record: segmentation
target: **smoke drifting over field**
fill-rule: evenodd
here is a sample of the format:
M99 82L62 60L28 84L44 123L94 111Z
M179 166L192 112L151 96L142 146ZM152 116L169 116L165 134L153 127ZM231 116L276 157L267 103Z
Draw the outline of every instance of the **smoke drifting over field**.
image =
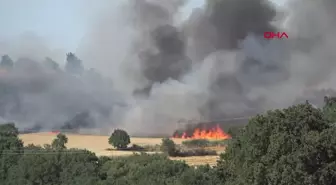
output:
M124 4L118 14L106 14L92 27L92 32L88 33L76 53L83 61L84 66L88 65L95 67L104 73L103 77L91 70L86 70L75 77L70 70L53 70L39 63L47 56L61 64L66 52L47 50L41 41L24 47L20 44L9 47L0 45L0 54L8 54L15 59L21 58L9 72L0 72L0 84L16 93L0 95L0 118L17 122L19 128L61 128L65 129L82 128L104 130L123 127L132 134L171 134L179 120L218 120L241 116L250 116L268 109L281 108L295 103L299 100L311 99L313 103L319 105L327 91L319 91L323 88L333 89L336 78L336 55L334 51L336 43L332 34L336 32L336 3L330 0L315 1L311 0L299 0L293 1L281 10L269 2L262 0L226 0L210 1L203 7L194 10L186 20L181 20L179 13L186 3L181 0L131 0ZM286 40L263 40L264 31L286 31L290 38ZM328 93L335 92L329 89Z

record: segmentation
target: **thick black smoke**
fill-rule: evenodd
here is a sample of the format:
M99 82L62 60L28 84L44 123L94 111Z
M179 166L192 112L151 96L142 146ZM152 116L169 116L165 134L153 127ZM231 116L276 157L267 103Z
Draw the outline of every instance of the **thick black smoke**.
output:
M140 43L144 42L148 42L149 44L148 48L143 48L140 50L138 55L140 60L142 75L148 80L148 84L144 88L135 90L135 93L141 92L150 93L153 83L162 83L169 79L179 80L183 75L190 71L191 65L191 60L186 55L186 42L183 34L174 24L174 16L169 7L165 7L164 4L159 4L159 2L154 3L149 1L142 0L138 1L132 1L136 20L135 24L139 25L140 29L140 34L143 34L139 41ZM177 6L181 5L179 1L172 1L171 4ZM141 40L145 38L149 40Z

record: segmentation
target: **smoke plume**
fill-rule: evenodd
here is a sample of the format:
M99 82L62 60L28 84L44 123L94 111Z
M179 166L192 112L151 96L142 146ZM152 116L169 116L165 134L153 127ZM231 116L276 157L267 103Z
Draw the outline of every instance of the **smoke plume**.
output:
M0 47L0 53L9 55L15 61L13 67L0 71L0 82L4 89L0 97L0 119L16 121L20 128L50 129L54 128L69 129L109 130L115 128L124 128L133 135L166 134L172 133L182 120L211 121L228 119L238 117L248 117L268 109L281 108L309 99L313 104L320 106L325 94L333 95L336 77L336 55L333 50L336 46L333 35L336 31L336 3L331 0L297 0L291 1L281 8L266 0L226 0L206 1L204 7L196 8L187 19L181 19L181 13L186 3L182 0L130 0L122 5L118 11L102 13L101 18L92 25L92 29L85 37L76 52L80 58L66 56L68 60L64 63L65 52L60 56L60 51L50 50L40 42L31 42L25 45L19 44ZM286 32L289 38L280 40L264 40L263 33L269 31ZM86 66L96 67L103 75L87 68Z

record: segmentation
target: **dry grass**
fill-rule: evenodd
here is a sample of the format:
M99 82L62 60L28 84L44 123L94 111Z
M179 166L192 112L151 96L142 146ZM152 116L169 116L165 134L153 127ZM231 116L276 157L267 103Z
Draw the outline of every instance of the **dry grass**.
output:
M195 156L191 157L171 157L170 159L174 160L178 160L185 161L187 164L192 165L199 165L210 164L208 165L212 166L216 165L217 161L219 158L219 156Z
M69 140L67 144L67 148L75 148L86 149L91 151L95 153L99 156L119 156L130 155L134 153L131 151L109 151L105 150L112 147L108 143L108 136L89 135L71 134L66 134ZM52 140L57 136L53 133L33 133L31 134L23 134L19 136L23 141L25 145L32 144L44 146L42 145L46 144L51 144ZM208 164L212 165L216 163L218 156L194 156L192 157L186 157L180 158L178 157L170 159L177 160L185 160L188 164L193 165ZM161 138L141 138L131 137L131 144L144 145L155 145L161 143ZM181 144L184 139L173 139L176 144Z

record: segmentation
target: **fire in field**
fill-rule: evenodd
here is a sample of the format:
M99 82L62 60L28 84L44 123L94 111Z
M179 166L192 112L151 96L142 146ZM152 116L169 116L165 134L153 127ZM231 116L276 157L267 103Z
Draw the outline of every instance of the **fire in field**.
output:
M192 139L222 139L220 140L226 139L230 139L231 137L230 135L223 131L218 124L209 128L194 128L191 132L185 131L181 133L177 132L176 131L173 137L173 138Z

